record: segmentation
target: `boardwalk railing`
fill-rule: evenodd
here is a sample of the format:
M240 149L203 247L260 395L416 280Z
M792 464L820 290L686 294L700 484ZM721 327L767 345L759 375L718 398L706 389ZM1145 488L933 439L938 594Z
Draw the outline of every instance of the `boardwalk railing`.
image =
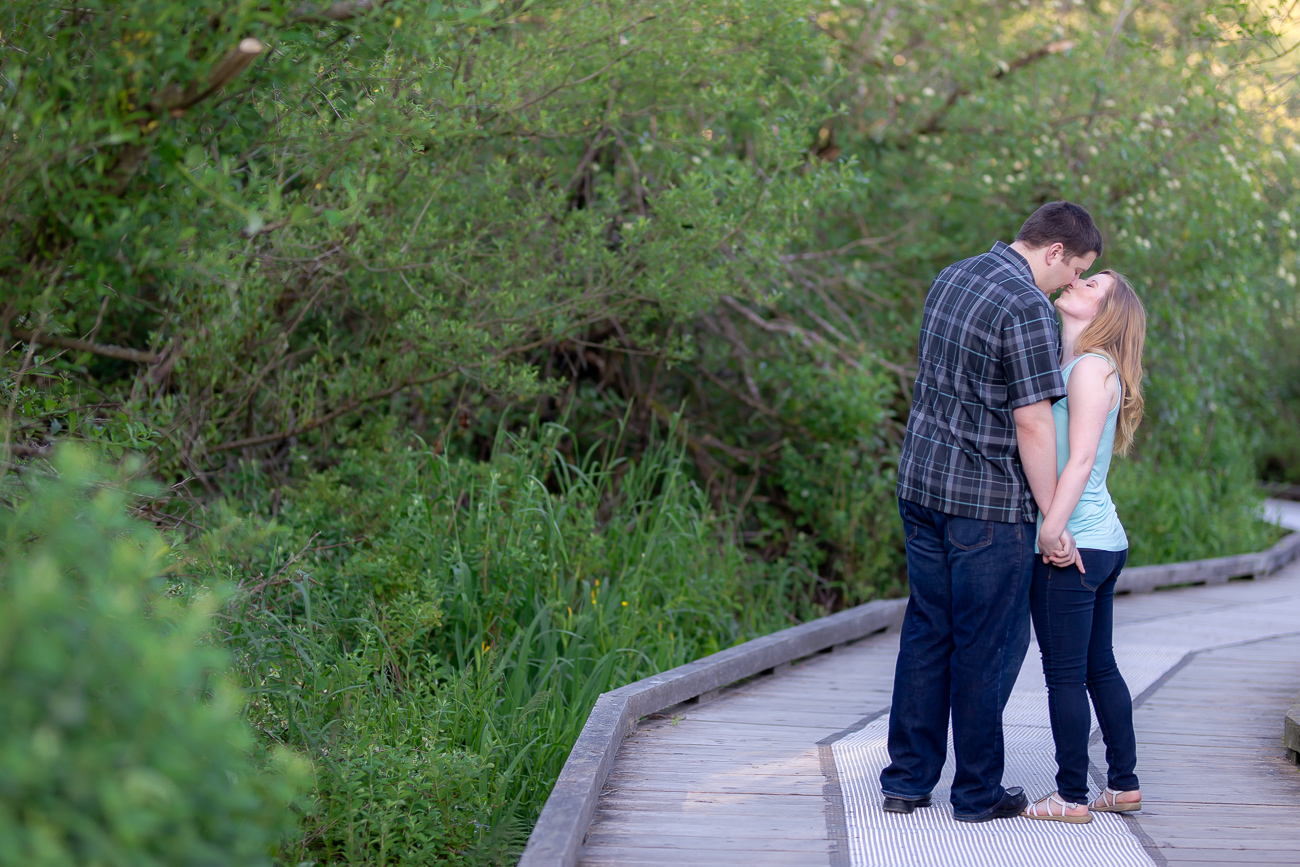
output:
M1270 574L1300 555L1300 532L1293 532L1263 552L1179 563L1128 568L1122 572L1117 582L1116 592L1145 592L1161 588L1187 584L1220 584L1237 577L1260 577Z
M1283 741L1289 756L1295 764L1300 765L1300 697L1295 701L1284 718L1284 728Z
M755 675L778 672L795 660L851 642L901 623L907 599L876 601L765 636L606 693L598 699L572 749L523 852L519 867L574 867L602 790L623 739L636 731L637 720L690 700L707 700L725 686ZM1198 583L1217 584L1239 577L1257 577L1269 574L1300 555L1300 532L1292 533L1264 552L1174 564L1128 568L1119 577L1117 592L1147 592L1164 587Z

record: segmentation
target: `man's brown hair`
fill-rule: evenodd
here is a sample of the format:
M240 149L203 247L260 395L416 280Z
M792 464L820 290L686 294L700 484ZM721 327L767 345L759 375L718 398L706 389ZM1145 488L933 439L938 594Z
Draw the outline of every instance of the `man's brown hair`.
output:
M1065 256L1068 260L1094 251L1099 258L1103 249L1103 239L1101 233L1087 210L1081 206L1067 201L1055 201L1043 205L1032 214L1021 227L1016 239L1033 248L1043 248L1059 242L1063 245Z

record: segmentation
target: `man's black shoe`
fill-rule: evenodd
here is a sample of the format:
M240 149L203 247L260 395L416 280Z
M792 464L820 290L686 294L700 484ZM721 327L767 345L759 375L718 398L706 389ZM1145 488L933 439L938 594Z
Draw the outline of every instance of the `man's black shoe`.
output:
M911 813L915 808L922 807L927 807L931 805L931 797L928 795L919 799L907 799L895 797L885 797L882 808L886 812L905 814Z
M1001 818L1008 818L1018 816L1024 811L1028 804L1028 799L1021 787L1012 787L1007 789L1003 799L995 809L988 814L978 818L970 818L954 815L954 819L958 821L973 823L983 822Z

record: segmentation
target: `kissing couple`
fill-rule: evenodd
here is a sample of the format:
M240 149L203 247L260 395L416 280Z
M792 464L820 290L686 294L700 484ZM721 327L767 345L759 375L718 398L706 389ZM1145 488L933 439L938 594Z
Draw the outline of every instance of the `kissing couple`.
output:
M956 768L950 792L954 818L965 823L1015 817L1085 824L1095 811L1124 812L1141 809L1131 697L1112 651L1113 601L1117 579L1126 561L1128 541L1105 483L1113 451L1127 452L1142 416L1141 380L1146 318L1141 302L1127 278L1108 269L1083 277L1103 251L1103 238L1086 208L1063 201L1045 204L1026 220L1012 244L995 243L989 252L951 265L935 278L925 302L918 349L918 372L898 472L898 497L905 533L910 596L901 631L888 733L889 764L880 775L884 811L905 814L929 805L945 761L950 715ZM1057 790L1031 804L1021 787L1004 788L1003 712L1028 649L1031 617L1041 651L1057 765ZM1091 799L1088 786L1089 695L1106 743L1108 786Z

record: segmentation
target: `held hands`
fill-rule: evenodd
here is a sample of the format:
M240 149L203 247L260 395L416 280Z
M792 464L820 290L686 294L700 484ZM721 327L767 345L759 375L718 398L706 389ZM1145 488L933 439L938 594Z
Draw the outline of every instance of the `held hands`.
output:
M1076 565L1081 573L1086 573L1082 558L1077 548L1073 537L1068 530L1062 530L1058 537L1048 533L1045 525L1039 535L1038 544L1044 563L1049 563L1064 568L1072 564Z

